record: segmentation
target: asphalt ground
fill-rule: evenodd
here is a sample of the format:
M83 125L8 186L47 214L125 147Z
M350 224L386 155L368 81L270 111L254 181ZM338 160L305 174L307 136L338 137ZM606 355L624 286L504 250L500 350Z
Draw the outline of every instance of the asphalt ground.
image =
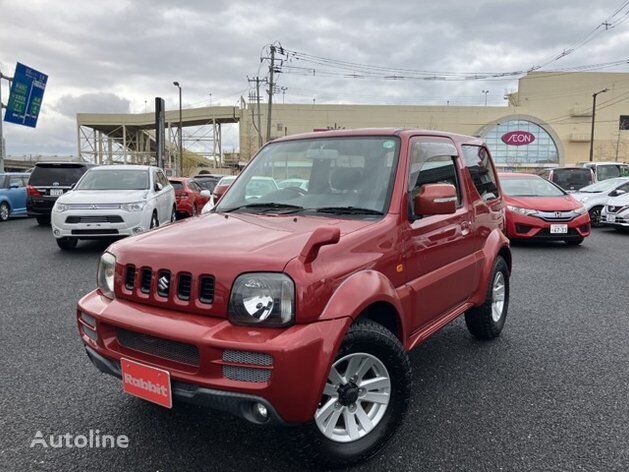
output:
M413 351L414 391L409 414L403 426L383 453L356 469L407 471L629 471L629 235L600 228L580 247L552 244L514 247L511 299L505 331L493 342L478 342L469 335L461 318ZM207 470L270 471L299 469L292 457L286 431L256 426L226 415L182 404L170 411L123 394L119 380L99 373L88 361L77 333L74 316L76 300L94 287L97 259L108 243L83 241L73 254L59 251L48 228L38 227L33 219L15 219L0 225L0 471L52 470L179 471ZM43 435L88 434L90 429L114 436L124 434L130 439L127 449L45 448L39 444L29 447L39 430Z

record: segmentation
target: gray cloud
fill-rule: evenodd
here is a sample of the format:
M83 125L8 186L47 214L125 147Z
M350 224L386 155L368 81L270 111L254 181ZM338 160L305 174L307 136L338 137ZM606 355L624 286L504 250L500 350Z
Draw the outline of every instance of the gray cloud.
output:
M5 128L9 153L40 149L72 153L76 146L72 114L83 111L144 111L145 101L152 105L154 96L164 96L168 107L176 107L176 90L171 81L181 81L184 91L184 105L201 105L209 103L209 93L223 105L235 104L240 94L247 95L246 77L267 72L259 63L261 46L275 40L292 49L330 58L402 68L456 71L496 71L525 69L540 63L583 37L619 5L619 0L576 0L538 1L494 0L421 2L341 1L296 2L287 0L257 1L187 1L176 4L166 0L37 2L26 0L0 0L0 64L7 73L17 59L50 75L38 130L24 130L8 124ZM422 82L342 79L279 74L279 84L287 87L286 102L349 103L386 103L441 104L447 102L474 105L482 104L481 89L490 89L489 103L502 104L504 92L517 86L514 80L483 82ZM617 60L627 56L625 44L629 36L629 21L609 31L555 65L561 67Z

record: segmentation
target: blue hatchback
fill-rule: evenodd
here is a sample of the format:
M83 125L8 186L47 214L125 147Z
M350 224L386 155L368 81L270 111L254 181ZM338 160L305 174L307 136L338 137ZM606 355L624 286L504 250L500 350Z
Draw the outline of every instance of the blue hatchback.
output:
M6 221L10 216L25 215L26 211L27 181L28 183L29 173L0 173L0 222Z

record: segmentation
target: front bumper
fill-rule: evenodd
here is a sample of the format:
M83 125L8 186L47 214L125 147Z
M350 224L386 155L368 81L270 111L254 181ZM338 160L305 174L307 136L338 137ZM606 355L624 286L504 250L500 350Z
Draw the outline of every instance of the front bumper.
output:
M547 221L537 217L518 214L518 213L507 211L506 235L510 239L536 240L545 241L557 241L578 240L589 236L591 229L589 213L580 215L569 221ZM551 224L567 224L568 233L563 234L554 234L550 232Z
M84 239L123 236L138 234L149 229L150 225L150 211L147 216L144 212L129 212L118 210L67 210L69 211L51 213L51 224L54 238L73 237Z
M601 218L600 223L605 226L616 227L629 228L629 210L621 211L614 213L608 212L606 207L601 213ZM607 218L613 217L613 221Z
M215 402L206 398L218 391L237 399L232 401L238 406L218 408L251 420L243 413L252 402L259 401L276 414L278 422L303 423L311 420L319 402L332 360L350 323L350 317L280 328L261 328L233 325L227 319L184 313L122 300L110 300L94 290L78 302L77 321L82 340L88 348L115 366L122 357L170 371L175 399L214 406ZM87 336L81 312L95 319L96 336ZM133 345L126 341L129 332L141 342L145 340L157 347ZM271 363L254 364L249 360L261 356L270 357ZM181 352L197 353L196 362L181 358ZM241 377L232 375L233 371L246 373ZM226 356L226 352L235 353L236 358ZM115 375L116 370L107 369L107 373Z

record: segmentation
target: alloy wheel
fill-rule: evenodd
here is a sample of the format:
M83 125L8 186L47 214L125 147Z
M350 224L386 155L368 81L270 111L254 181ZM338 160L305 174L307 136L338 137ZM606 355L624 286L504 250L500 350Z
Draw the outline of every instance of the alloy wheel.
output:
M9 210L8 206L4 203L0 205L0 221L4 221L8 220L9 214Z
M367 435L380 423L386 412L391 396L391 382L389 374L384 364L375 356L365 353L352 353L336 361L332 367L328 376L320 405L315 414L315 422L318 428L325 437L333 441L344 443L357 440Z
M492 319L494 322L498 322L502 316L504 308L505 300L505 280L504 276L502 272L498 271L495 275L492 287Z

